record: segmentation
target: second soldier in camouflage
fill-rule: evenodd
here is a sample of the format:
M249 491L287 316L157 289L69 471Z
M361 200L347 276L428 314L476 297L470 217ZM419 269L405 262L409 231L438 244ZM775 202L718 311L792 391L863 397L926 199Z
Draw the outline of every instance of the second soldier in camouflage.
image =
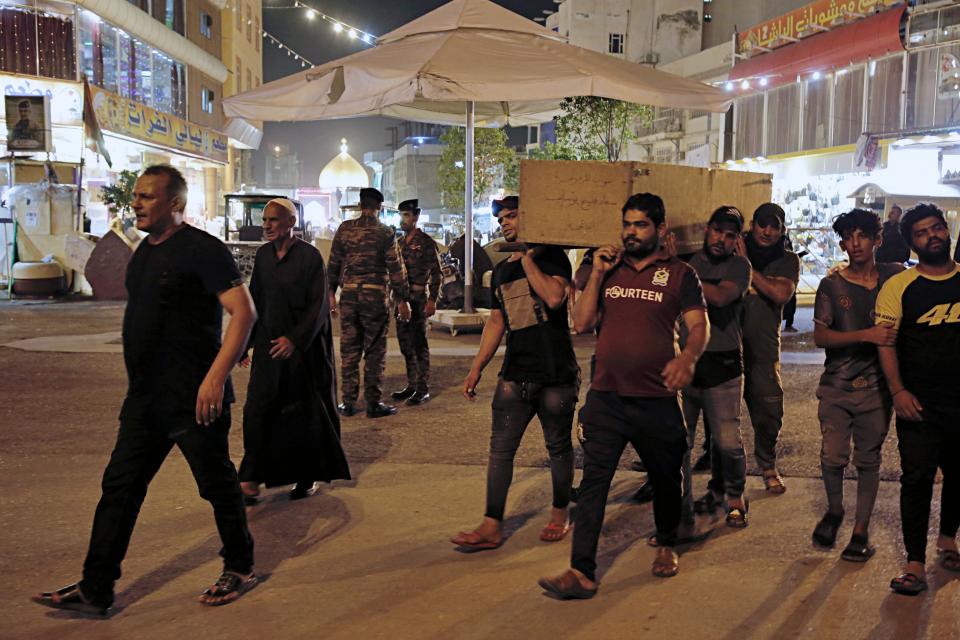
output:
M410 290L411 319L406 323L398 318L396 325L398 342L406 362L407 386L391 395L395 400L404 401L409 405L419 405L429 400L429 348L426 333L426 320L435 313L441 280L439 254L436 243L431 237L417 227L420 211L417 199L400 202L401 228L405 235L403 240L397 244L407 273Z

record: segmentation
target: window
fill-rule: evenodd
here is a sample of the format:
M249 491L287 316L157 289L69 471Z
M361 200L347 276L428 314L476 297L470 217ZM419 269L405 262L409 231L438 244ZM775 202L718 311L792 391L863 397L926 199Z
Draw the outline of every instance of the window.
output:
M255 87L259 87L261 85L261 81L259 76L256 76L255 79Z
M248 42L252 42L252 13L251 9L248 4L246 7L246 38Z
M234 92L238 94L241 90L242 66L241 58L238 56L236 56L235 61L234 84Z
M203 10L200 10L199 18L200 34L209 39L212 38L212 34L213 18Z
M164 112L185 116L185 67L163 52L156 50L144 43L135 41L118 29L85 11L80 17L79 40L82 70L87 79L93 84L129 99L136 100Z
M900 129L900 113L901 79L903 65L901 56L898 55L868 63L868 119L864 126L864 131L877 132L895 131Z
M612 54L623 54L624 50L624 34L616 33L610 33L608 41L608 52Z
M762 93L737 99L736 104L735 140L736 148L736 155L740 158L763 156L762 128L764 104L764 97Z
M826 77L804 80L805 90L805 95L803 115L803 139L801 148L805 150L825 148L829 146L830 79Z
M242 31L243 27L243 23L242 18L243 14L242 7L239 0L234 0L234 4L233 9L235 15L236 21L236 27L237 31Z
M800 96L800 85L794 82L768 92L766 117L767 131L766 155L772 155L796 152L799 148Z
M955 45L937 48L938 55L940 76L938 80L938 88L935 103L935 125L940 127L960 124L960 45Z
M252 74L250 69L248 68L246 71L246 86L247 90L248 90L253 88L252 83Z
M133 99L144 104L153 106L153 72L151 56L151 49L148 45L135 40L133 49L134 51L134 75L132 85L132 91Z
M260 53L261 47L262 33L260 21L260 17L255 17L255 36L254 38L255 50Z
M134 43L128 34L122 30L118 30L120 36L118 40L117 54L119 62L118 85L118 92L120 96L129 99L135 99L131 92L134 85L135 72L133 54Z
M215 95L213 91L205 87L201 87L201 110L206 113L211 114L214 112L213 106L214 104Z
M0 71L74 80L76 71L75 43L72 35L74 27L72 21L44 13L33 13L8 6L5 2L0 8Z
M920 128L932 126L934 121L935 98L937 91L937 81L939 62L938 49L927 49L910 53L908 64L907 99L906 127L911 128Z
M836 72L835 77L834 102L834 134L833 145L843 145L855 143L863 129L862 124L863 115L864 77L865 70L862 66L851 70L841 70Z
M184 0L152 0L150 12L154 19L180 34L184 36ZM149 10L144 6L144 11Z

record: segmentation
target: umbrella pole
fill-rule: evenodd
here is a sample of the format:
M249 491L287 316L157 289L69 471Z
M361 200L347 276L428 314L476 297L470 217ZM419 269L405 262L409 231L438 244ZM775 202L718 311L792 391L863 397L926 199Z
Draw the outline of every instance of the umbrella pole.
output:
M474 102L469 100L466 104L465 169L465 216L464 259L465 263L464 276L464 302L463 313L474 313L474 304L473 290L474 286L473 267L473 198L474 166Z

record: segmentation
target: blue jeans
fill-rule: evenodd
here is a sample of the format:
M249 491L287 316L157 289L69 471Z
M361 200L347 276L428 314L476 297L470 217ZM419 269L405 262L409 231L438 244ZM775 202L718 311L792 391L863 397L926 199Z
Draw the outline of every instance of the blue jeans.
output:
M552 385L506 381L501 377L498 381L492 404L493 419L488 467L486 516L503 521L506 500L513 473L513 462L526 428L534 416L539 417L549 455L553 492L553 508L568 507L573 477L574 456L572 442L572 425L578 394L578 384Z
M710 388L702 388L690 385L682 393L684 419L686 423L689 449L684 457L683 466L684 480L683 484L684 500L683 514L688 520L692 518L693 510L691 458L690 450L693 446L700 412L711 429L711 457L712 477L710 483L711 490L725 494L729 499L742 497L745 485L746 465L741 433L741 402L744 380L742 375Z

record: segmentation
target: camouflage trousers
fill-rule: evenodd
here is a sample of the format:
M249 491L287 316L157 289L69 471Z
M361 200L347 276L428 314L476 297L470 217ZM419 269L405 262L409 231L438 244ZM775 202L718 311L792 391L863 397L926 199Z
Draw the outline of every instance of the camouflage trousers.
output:
M425 394L429 388L430 355L426 332L426 318L424 314L424 307L427 299L425 294L413 294L410 299L411 317L409 323L396 319L396 329L399 345L405 360L407 376L407 386Z
M341 342L340 347L342 378L342 402L353 406L358 400L360 379L359 365L362 356L364 360L364 397L368 406L380 402L385 365L389 319L386 292L376 289L342 290L340 298Z

